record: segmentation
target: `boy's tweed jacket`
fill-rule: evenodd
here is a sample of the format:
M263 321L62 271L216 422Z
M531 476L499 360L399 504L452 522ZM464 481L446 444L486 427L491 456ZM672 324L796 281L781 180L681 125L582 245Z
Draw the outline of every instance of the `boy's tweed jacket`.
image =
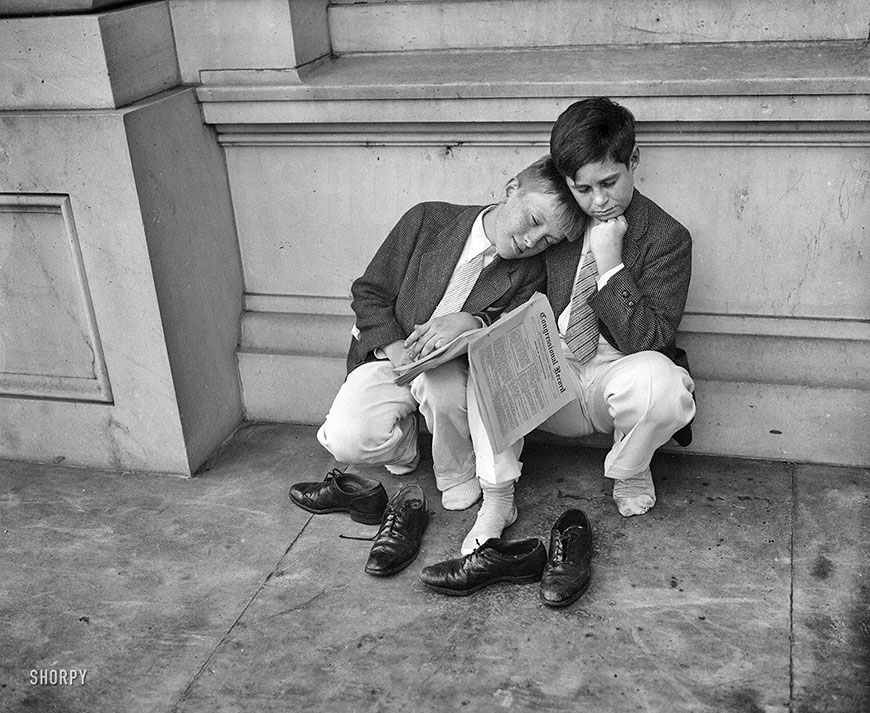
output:
M348 372L374 357L372 351L408 336L415 326L428 320L442 297L477 216L486 206L467 206L436 202L417 204L401 218L379 249L364 274L352 284L352 304L359 336L352 339L347 361ZM464 304L463 311L480 316L488 326L501 315L525 302L537 291L542 291L546 279L541 256L510 260L496 256L481 274Z
M692 241L689 231L636 189L624 214L629 226L623 240L622 253L624 268L610 278L604 288L590 297L590 304L598 316L600 332L610 344L625 354L646 350L660 351L688 371L688 360L684 351L676 347L675 336L683 314L690 282ZM544 251L547 275L547 294L556 315L561 313L569 303L574 279L581 255L583 240L570 243L565 241Z

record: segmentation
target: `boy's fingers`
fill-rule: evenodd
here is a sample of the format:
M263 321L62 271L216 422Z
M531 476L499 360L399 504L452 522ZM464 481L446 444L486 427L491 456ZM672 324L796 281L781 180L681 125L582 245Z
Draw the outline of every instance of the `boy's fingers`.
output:
M425 339L421 340L422 345L420 351L420 356L425 356L432 352L437 346L438 335L434 330L430 330L425 336Z
M415 342L419 340L422 333L423 333L423 328L427 325L414 325L414 329L409 335L403 343L405 347L408 347Z
M423 335L408 349L415 358L421 356L425 349L427 342L426 336Z

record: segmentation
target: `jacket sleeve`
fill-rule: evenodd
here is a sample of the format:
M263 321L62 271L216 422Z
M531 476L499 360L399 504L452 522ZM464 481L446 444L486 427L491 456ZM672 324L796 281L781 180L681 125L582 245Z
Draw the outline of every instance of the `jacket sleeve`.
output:
M363 275L353 282L351 289L353 299L351 306L355 314L360 351L365 354L407 336L398 321L395 312L396 302L424 222L425 205L419 204L409 210L394 227L369 264Z
M691 274L692 243L690 233L677 223L665 236L651 242L641 260L640 271L633 273L626 266L610 278L605 286L590 298L590 304L607 329L610 337L620 351L627 354L645 350L653 350L668 353L674 348L675 336L685 308Z

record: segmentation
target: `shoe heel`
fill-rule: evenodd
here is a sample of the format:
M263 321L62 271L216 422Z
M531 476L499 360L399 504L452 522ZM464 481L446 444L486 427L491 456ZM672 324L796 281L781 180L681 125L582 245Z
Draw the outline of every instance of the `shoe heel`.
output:
M370 525L375 525L380 524L383 516L382 514L350 510L350 518L355 522Z

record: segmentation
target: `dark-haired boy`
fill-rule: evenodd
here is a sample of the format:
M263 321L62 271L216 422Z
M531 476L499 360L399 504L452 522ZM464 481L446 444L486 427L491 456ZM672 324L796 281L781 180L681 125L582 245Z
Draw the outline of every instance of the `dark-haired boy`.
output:
M656 497L649 464L655 450L678 432L685 445L686 428L695 415L694 388L684 350L676 348L675 335L684 311L691 273L691 238L686 228L634 188L634 173L639 161L633 114L611 100L599 97L576 102L560 115L551 132L550 149L554 163L589 220L583 240L555 246L545 254L548 296L557 318L562 344L572 369L575 399L541 426L543 430L566 436L585 436L594 432L612 433L615 441L604 462L604 476L614 479L613 496L620 514L626 517L643 514L655 505ZM476 523L462 544L464 555L513 523L517 516L513 492L521 467L522 439L501 453L493 453L473 397L469 401L469 417L484 498Z
M419 461L416 414L418 407L432 435L432 454L437 486L442 492L442 506L459 511L473 505L480 497L473 448L468 428L466 400L467 360L458 358L423 373L406 386L395 385L393 368L425 355L465 331L489 324L528 299L544 286L544 266L538 254L554 243L581 236L585 218L547 155L508 181L502 201L491 206L463 206L437 202L422 203L409 210L393 229L361 277L351 286L356 323L348 356L348 375L318 433L318 440L340 463L382 465L397 476L413 472Z

